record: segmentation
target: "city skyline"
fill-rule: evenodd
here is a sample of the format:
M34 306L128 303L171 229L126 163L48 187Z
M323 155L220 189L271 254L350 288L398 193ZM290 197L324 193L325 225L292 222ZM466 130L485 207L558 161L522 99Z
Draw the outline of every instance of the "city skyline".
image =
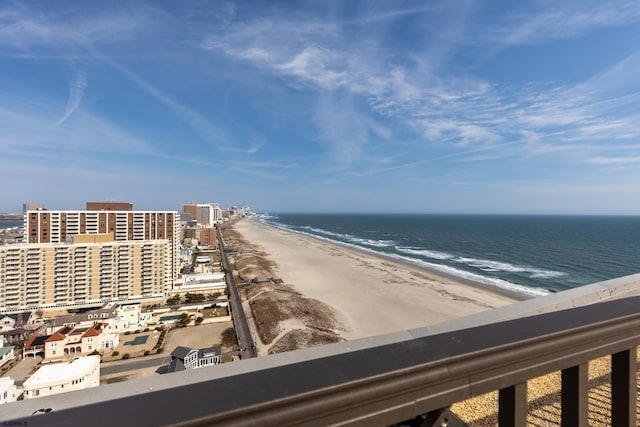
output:
M188 202L214 200L224 207L247 204L256 212L331 212L640 214L640 74L640 5L633 1L553 3L529 1L506 5L500 2L454 1L441 5L412 2L242 2L112 2L96 5L77 1L23 3L10 1L0 5L0 159L0 177L5 184L0 212L18 212L25 202L42 203L50 209L81 209L87 199L132 201L138 210L176 209Z

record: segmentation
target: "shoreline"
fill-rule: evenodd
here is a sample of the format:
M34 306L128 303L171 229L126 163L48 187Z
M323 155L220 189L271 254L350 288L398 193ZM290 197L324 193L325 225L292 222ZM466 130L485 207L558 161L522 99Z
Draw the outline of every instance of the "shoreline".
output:
M362 248L355 245L326 238L321 238L309 233L303 233L263 223L253 219L245 218L245 220L255 221L258 226L263 226L273 228L281 231L314 239L327 244L339 246L368 256L376 257L382 260L426 271L430 274L470 286L478 287L489 292L493 293L518 301L524 301L530 299L537 298L534 296L530 296L523 293L491 285L438 270L434 268L430 268L416 263L379 252Z
M425 326L510 304L526 298L519 294L499 291L483 284L433 271L417 265L287 230L246 218L233 224L233 228L249 242L264 251L284 281L307 298L318 301L333 311L342 331L341 335L348 340L378 335Z

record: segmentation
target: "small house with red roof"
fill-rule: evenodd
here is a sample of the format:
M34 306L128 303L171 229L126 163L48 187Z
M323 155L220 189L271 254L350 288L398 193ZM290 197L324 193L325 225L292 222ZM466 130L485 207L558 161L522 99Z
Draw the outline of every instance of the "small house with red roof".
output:
M97 323L88 327L81 327L75 328L71 326L66 326L61 328L51 335L32 337L25 342L23 350L23 357L41 355L46 359L53 359L72 358L88 354L103 347L103 340L106 335L106 325L102 323Z

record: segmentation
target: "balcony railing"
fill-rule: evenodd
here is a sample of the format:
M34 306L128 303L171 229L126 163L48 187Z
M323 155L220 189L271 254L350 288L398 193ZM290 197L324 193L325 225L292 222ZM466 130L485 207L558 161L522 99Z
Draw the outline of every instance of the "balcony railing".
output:
M494 390L499 390L499 425L518 426L526 424L526 380L560 370L562 374L562 426L586 425L588 380L586 366L590 360L610 355L612 360L611 426L634 426L636 422L636 347L640 342L640 297L631 297L478 326L478 316L450 323L468 326L457 329L431 327L378 337L246 360L203 369L99 387L90 393L76 392L5 405L0 408L0 419L26 422L30 425L91 424L103 420L109 424L258 425L390 425L436 413L456 402ZM29 418L35 410L48 408L54 411ZM505 307L499 315L506 316L513 307ZM576 297L563 299L564 304L575 303Z

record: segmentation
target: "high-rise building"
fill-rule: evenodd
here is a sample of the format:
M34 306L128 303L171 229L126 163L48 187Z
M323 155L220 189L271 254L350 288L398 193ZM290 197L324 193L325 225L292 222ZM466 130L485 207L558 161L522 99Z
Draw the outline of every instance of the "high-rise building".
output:
M165 239L134 241L113 241L113 233L72 236L70 243L37 243L0 246L0 312L46 308L76 308L100 305L109 301L131 301L155 303L163 300L166 290L171 288L173 281L171 270L171 242Z
M191 215L191 220L196 220L197 216L197 206L194 202L190 204L186 204L182 206L182 213L186 213Z
M30 210L41 210L45 209L44 205L42 204L38 204L27 203L23 204L23 213L25 213Z
M212 227L205 227L200 230L200 234L199 243L201 245L205 245L213 248L217 247L218 243L217 234L217 229Z
M197 204L196 217L197 221L200 225L207 226L212 226L223 220L222 219L222 211L217 203L211 203L207 204Z
M48 210L40 205L34 210L27 210L24 215L24 236L26 244L0 247L0 311L56 307L86 307L110 301L126 301L157 302L163 299L166 291L172 288L179 272L180 221L176 211L134 211L131 203L111 202L89 202L85 211L63 210Z
M178 257L180 238L180 225L178 211L143 211L121 210L90 210L80 211L66 210L62 211L54 210L30 210L25 213L24 220L24 238L26 243L65 243L70 236L85 234L91 235L113 233L115 241L169 240L171 248L170 275L174 279L179 272ZM109 205L109 203L96 203L90 205L96 207Z
M91 211L97 211L95 210L104 211L133 211L133 204L128 202L106 201L108 202L86 202L86 210Z

